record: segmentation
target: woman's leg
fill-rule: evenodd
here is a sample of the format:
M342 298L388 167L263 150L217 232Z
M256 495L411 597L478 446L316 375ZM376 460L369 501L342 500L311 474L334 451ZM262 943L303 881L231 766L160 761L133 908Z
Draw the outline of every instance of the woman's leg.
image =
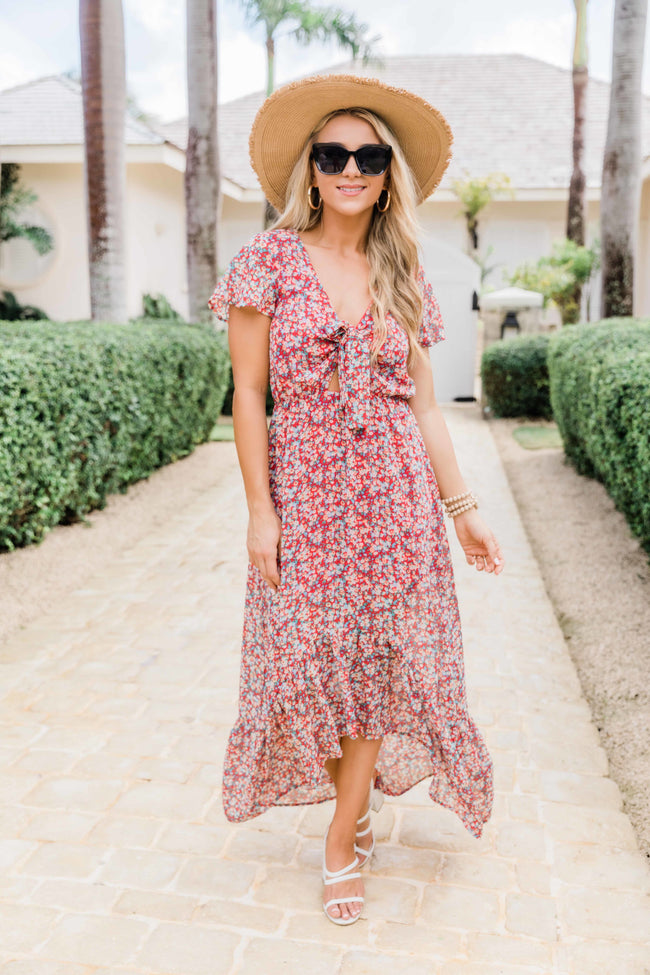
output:
M340 740L342 751L342 758L327 761L325 765L328 772L335 782L337 792L335 813L328 831L326 849L326 863L329 870L336 871L353 862L355 856L354 847L356 836L357 819L366 812L370 785L376 760L383 739L373 740L343 736ZM364 894L361 878L324 887L323 902L336 898ZM328 910L332 917L350 917L359 914L360 904L353 902L348 904L332 904Z

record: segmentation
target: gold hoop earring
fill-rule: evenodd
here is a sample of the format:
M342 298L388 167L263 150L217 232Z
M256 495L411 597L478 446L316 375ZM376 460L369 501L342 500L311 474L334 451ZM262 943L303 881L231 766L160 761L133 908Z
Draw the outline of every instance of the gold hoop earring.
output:
M309 206L311 210L315 211L319 210L322 204L322 198L320 197L320 193L317 186L313 185L309 187L307 197ZM313 205L312 190L316 189L318 193L318 199L319 201L317 205Z
M385 206L383 208L379 206L379 198L376 204L378 212L383 213L387 211L390 205L391 197L390 190L386 189L385 191L387 195L386 200ZM384 192L384 190L381 191Z

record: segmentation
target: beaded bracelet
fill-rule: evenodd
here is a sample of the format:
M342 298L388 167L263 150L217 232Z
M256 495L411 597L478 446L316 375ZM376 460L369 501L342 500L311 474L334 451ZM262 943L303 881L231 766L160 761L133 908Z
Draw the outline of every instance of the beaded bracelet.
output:
M446 511L447 517L454 518L459 515L474 508L478 508L478 502L472 491L468 491L463 494L441 499Z

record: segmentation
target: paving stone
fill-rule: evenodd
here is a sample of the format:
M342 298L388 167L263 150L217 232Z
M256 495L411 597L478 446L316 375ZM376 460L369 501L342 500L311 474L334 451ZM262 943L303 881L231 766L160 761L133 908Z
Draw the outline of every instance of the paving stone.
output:
M469 834L456 819L456 823L441 823L442 817L437 817L437 810L431 808L423 811L405 810L403 814L399 835L400 842L407 846L443 851L452 850L474 852L480 852L486 845L482 838L478 839Z
M149 930L149 925L139 920L119 917L105 917L82 914L70 914L61 918L53 933L43 947L42 952L46 957L91 965L124 964L130 961Z
M579 975L647 975L649 969L648 960L648 942L642 943L611 942L590 938L589 941L565 945L561 948L560 959L565 963L565 970Z
M91 829L98 821L97 813L79 813L63 810L38 812L31 818L20 834L22 838L46 841L57 841L80 842L87 836ZM0 842L0 867L2 864L2 846Z
M125 890L113 905L113 912L119 914L136 915L167 921L190 921L199 901L196 897L190 897L162 892L139 890ZM113 897L116 895L113 889Z
M273 939L255 938L244 949L243 958L236 975L258 975L262 972L266 975L287 975L291 973L308 972L312 975L330 975L334 972L338 973L342 952L340 948L330 945L325 936L322 943L315 944L309 943L290 942L283 938ZM322 921L329 925L325 917Z
M516 881L521 892L539 894L550 894L551 890L551 882L553 875L550 865L532 861L519 860L515 863Z
M46 960L37 960L32 958L28 960L13 960L4 965L0 965L0 975L91 975L95 975L97 970L88 966L72 964L68 962L63 964Z
M441 970L438 964L423 958L413 959L405 956L381 954L375 952L351 950L344 955L340 970L340 975L439 975Z
M30 806L39 806L51 809L101 811L106 809L113 804L122 790L122 783L118 780L110 780L57 777L41 782L24 797L23 802Z
M248 933L262 933L269 934L277 931L285 915L281 910L257 904L244 903L225 896L223 899L202 900L194 912L193 921L200 924L229 928ZM311 916L300 914L299 925L306 924L312 920ZM307 937L306 932L302 937Z
M155 814L158 818L177 820L189 820L200 818L202 811L212 798L212 790L206 787L153 782L135 783L112 807L117 814L139 815L147 817Z
M258 831L251 829L241 828L233 831L224 855L228 859L257 862L288 864L292 859L299 844L296 836L277 835L264 831Z
M164 975L228 975L232 965L234 953L239 943L239 937L228 932L207 928L192 927L189 937L187 925L165 923L159 925L150 936L137 957L136 964L142 966L151 973L164 973Z
M473 931L494 931L500 916L499 899L494 893L457 886L446 885L437 887L430 886L425 888L421 910L421 918L436 928L452 928Z
M558 912L560 921L560 929L563 935L578 936L582 938L620 940L626 942L641 942L647 944L650 940L650 899L648 895L617 890L612 890L572 887L560 891Z
M481 933L469 935L467 945L467 958L472 964L485 963L491 965L495 963L536 966L543 972L553 972L553 950L551 945L525 938L506 937L502 932L495 934L487 934Z
M419 886L399 880L393 880L377 877L368 877L365 883L365 915L377 920L390 920L397 923L410 924L415 921L416 909L418 900Z
M58 909L63 912L104 913L110 913L118 893L114 888L107 887L98 881L87 882L83 880L70 880L57 878L43 881L30 895L30 902Z
M505 822L498 827L496 849L501 856L516 858L536 859L542 861L546 858L546 841L544 829L542 825L519 822Z
M650 872L639 855L634 851L615 849L608 849L601 846L572 844L556 844L554 852L555 875L565 883L585 887L601 887L611 889L634 889L648 892L650 888Z
M515 874L513 865L505 860L484 855L480 856L475 856L464 854L446 853L439 877L440 883L455 885L484 888L497 891L510 889L514 886Z
M153 844L162 827L161 821L157 819L147 820L133 817L108 815L98 821L86 838L87 843L105 846L124 847L122 846L148 848Z
M12 952L24 953L29 952L46 940L58 916L56 911L41 906L5 903L0 902L0 944L4 952Z
M34 876L71 877L90 877L101 865L105 856L105 851L82 844L60 843L42 843L31 856L22 864L21 871L26 874Z
M466 934L446 929L440 929L434 926L418 922L407 925L395 923L390 919L374 926L376 930L375 947L392 952L402 952L418 955L423 955L430 959L444 961L465 955L463 943Z
M162 833L157 839L156 844L159 849L186 854L196 854L217 855L222 852L227 840L232 835L233 827L209 827L204 824L180 823L172 823L164 829Z
M638 851L637 840L629 819L625 814L612 809L586 806L574 806L564 803L556 803L545 801L542 805L542 816L547 832L555 841L565 843L592 843Z
M182 893L214 895L226 890L229 896L240 897L247 893L256 878L258 868L254 865L237 863L210 857L194 857L189 859L176 878L173 885L174 889Z
M151 888L157 889L167 887L187 859L170 854L154 851L121 849L111 853L98 873L97 877L101 882L122 887Z
M547 941L554 942L558 937L558 924L556 912L556 903L554 898L515 893L508 893L506 897L506 928L510 931Z

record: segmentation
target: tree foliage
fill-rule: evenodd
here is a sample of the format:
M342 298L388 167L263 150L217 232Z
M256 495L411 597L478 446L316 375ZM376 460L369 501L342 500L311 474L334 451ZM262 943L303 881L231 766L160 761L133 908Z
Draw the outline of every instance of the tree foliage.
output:
M52 250L54 243L52 236L47 229L29 222L21 218L21 214L39 199L37 195L21 183L19 165L14 163L2 164L0 183L0 244L20 237L31 242L38 254L43 255Z

